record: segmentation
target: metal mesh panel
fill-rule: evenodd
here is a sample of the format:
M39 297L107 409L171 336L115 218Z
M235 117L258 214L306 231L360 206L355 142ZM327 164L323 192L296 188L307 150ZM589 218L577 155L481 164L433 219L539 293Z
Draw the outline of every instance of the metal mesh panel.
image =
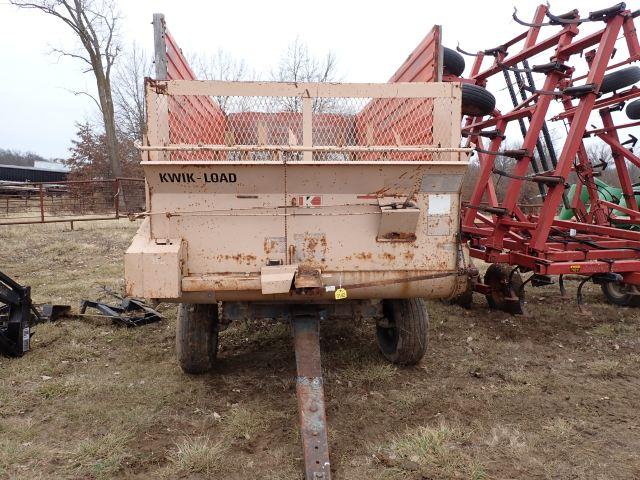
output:
M171 147L160 159L179 160L285 160L311 159L320 161L393 160L430 160L444 158L441 152L425 151L429 147L459 147L452 142L450 133L456 120L451 97L422 98L395 96L380 97L262 96L171 95L161 88L155 90L155 124L150 121L150 130L154 130L152 144ZM435 123L435 117L445 120Z

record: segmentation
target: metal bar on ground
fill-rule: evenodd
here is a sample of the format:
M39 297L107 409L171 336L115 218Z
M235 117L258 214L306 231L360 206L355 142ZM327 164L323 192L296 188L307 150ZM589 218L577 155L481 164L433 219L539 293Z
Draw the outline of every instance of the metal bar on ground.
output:
M293 332L297 370L296 387L301 427L305 465L305 480L330 480L331 476L330 469L323 382L321 367L319 325L320 319L319 312L312 310L301 310L293 313Z

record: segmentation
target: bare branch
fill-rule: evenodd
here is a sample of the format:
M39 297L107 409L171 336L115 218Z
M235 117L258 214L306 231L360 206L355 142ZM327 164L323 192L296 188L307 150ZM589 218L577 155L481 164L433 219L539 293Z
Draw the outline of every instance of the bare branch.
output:
M244 80L256 80L257 78L253 71L249 71L244 60L235 58L227 51L220 49L213 55L208 57L198 57L192 56L189 63L195 66L194 70L198 78L205 80L239 81ZM214 98L223 111L227 112L230 108L234 111L241 111L245 110L246 102L232 105L229 104L229 97L217 96Z
M141 140L145 129L146 119L144 91L144 77L151 75L152 63L138 46L134 44L131 49L124 56L119 68L115 71L113 89L117 124L120 133L132 140Z
M60 55L69 57L90 65L95 77L98 94L97 98L86 92L72 92L76 95L88 95L98 106L102 114L112 176L120 176L122 172L118 150L118 141L115 123L115 115L110 82L110 73L120 49L117 43L118 33L118 25L121 18L117 13L115 3L111 0L10 0L11 4L20 8L37 10L61 21L74 33L87 55L56 48L52 50Z
M86 71L92 71L92 65L91 60L79 54L66 51L59 48L54 47L50 47L50 54L56 54L60 57L68 57L76 59L88 64L90 68Z
M336 56L331 51L326 55L323 61L320 61L310 53L308 47L297 37L287 48L286 52L281 56L277 71L271 72L271 78L276 81L287 82L329 82L338 80L336 72L337 68ZM346 107L336 99L322 98L315 98L312 107L315 113L343 112ZM298 97L282 98L279 102L282 111L300 112L302 103Z
M64 88L64 90L77 96L83 95L89 97L96 105L99 110L102 111L99 101L91 94L85 91L78 91L70 89Z

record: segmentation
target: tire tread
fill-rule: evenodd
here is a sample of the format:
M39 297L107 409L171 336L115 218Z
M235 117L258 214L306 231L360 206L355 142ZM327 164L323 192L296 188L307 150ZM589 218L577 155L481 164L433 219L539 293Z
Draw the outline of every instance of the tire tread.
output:
M218 346L217 313L217 304L180 304L178 311L176 330L176 352L179 364L184 372L192 374L202 374L212 369L215 363Z

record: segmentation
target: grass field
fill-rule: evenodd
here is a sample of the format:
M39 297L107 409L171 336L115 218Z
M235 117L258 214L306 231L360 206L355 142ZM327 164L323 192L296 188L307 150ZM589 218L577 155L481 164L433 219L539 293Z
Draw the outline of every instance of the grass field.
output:
M420 365L406 369L390 365L378 354L372 324L347 322L323 324L322 339L332 465L336 479L640 479L640 310L607 306L595 285L586 286L587 310L579 312L575 303L575 284L570 283L568 298L561 298L556 286L527 290L526 315L516 317L488 310L480 296L471 311L430 301L430 350ZM222 333L219 367L209 375L197 377L182 374L174 357L175 307L166 309L166 321L135 329L120 328L96 319L68 319L37 326L32 351L20 359L0 358L0 478L74 478L301 479L301 454L294 381L295 367L289 326L284 324L238 323ZM82 298L98 298L103 285L118 290L123 286L122 257L137 226L126 221L77 224L73 232L65 225L0 228L0 269L33 289L35 302L76 303Z

